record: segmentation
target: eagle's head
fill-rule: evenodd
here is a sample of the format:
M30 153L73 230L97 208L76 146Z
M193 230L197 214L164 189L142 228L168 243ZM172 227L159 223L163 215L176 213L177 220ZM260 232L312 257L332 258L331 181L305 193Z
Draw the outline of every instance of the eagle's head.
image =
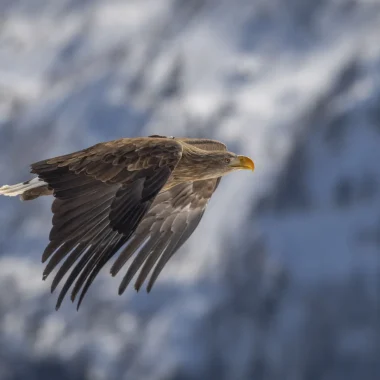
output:
M221 177L231 172L247 169L253 171L255 167L253 161L248 157L235 154L235 153L223 150L211 151L207 151L195 148L186 148L182 157L174 172L174 177L177 182L198 180L202 180Z
M220 175L224 175L234 171L241 170L249 170L254 171L255 167L254 163L251 158L226 151L222 151L220 152L215 152L209 155L209 167L216 173Z

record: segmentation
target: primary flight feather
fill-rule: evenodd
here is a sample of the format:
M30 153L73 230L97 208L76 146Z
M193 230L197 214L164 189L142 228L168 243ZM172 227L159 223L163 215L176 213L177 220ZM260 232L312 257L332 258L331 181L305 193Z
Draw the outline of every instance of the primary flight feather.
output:
M89 287L103 266L119 251L118 257L110 269L114 277L134 255L133 259L118 288L121 295L140 269L134 286L138 291L149 275L147 287L149 293L164 266L172 256L191 235L200 222L209 200L219 184L221 177L233 171L244 169L254 170L254 163L250 158L229 152L224 144L216 140L166 137L155 135L142 138L126 138L98 144L77 152L41 161L31 165L31 172L37 175L34 179L16 185L0 187L0 194L11 196L19 195L22 200L31 200L43 195L55 196L52 206L53 217L49 243L42 256L42 262L48 261L43 274L44 279L61 264L52 282L52 292L67 273L67 278L59 294L56 309L58 309L70 287L73 302L79 293L78 309Z

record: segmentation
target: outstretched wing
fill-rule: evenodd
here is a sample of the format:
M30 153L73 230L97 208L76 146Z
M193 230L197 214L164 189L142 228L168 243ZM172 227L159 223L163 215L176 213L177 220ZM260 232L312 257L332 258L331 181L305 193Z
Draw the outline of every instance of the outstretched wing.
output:
M196 229L205 211L208 202L219 183L221 179L211 179L180 184L159 194L155 199L152 206L111 268L111 274L116 275L133 254L138 253L127 270L119 288L119 294L122 294L136 273L141 268L134 286L138 291L153 268L146 290L149 292L166 263Z
M73 301L82 288L78 307L95 277L108 260L127 242L152 204L155 198L167 181L182 155L182 145L172 139L144 139L124 139L97 145L82 151L33 164L32 171L45 181L54 192L55 199L52 206L53 215L53 227L50 233L50 242L43 254L43 262L50 258L43 275L45 279L60 262L65 258L52 283L52 292L74 264L78 260L67 279L58 298L57 309L71 285L75 282L71 297Z

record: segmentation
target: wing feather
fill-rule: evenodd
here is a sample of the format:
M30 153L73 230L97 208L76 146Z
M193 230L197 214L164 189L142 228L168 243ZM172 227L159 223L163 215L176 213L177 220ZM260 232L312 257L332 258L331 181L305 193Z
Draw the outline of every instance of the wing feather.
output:
M138 253L129 267L120 285L119 289L119 293L124 291L129 284L132 279L139 269L144 263L149 256L150 252L159 244L160 240L156 236L149 239L146 243L141 249ZM165 242L165 238L163 235L161 242Z
M90 286L101 269L107 262L122 246L126 241L126 237L119 236L117 240L100 256L99 255L99 260L90 275L87 279L81 292L78 302L77 309L79 309L84 297L88 290Z
M148 259L145 261L143 266L141 270L135 283L135 288L138 292L157 261L160 257L159 253L165 250L166 246L167 246L170 239L171 232L167 232L158 243L154 248L154 250L150 251ZM123 291L126 289L124 287Z

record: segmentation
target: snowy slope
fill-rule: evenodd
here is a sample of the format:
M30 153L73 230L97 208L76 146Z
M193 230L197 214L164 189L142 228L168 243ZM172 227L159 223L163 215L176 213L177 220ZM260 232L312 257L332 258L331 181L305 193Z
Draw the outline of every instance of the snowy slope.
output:
M48 378L75 379L290 379L378 379L380 375L379 270L380 162L380 2L373 0L288 1L202 0L99 0L95 2L60 0L0 1L0 182L11 183L28 179L28 164L44 158L73 151L108 139L157 133L178 136L206 136L224 140L231 150L254 157L256 173L238 173L223 180L199 228L163 272L150 296L130 290L121 298L116 295L120 278L113 279L104 270L78 313L68 301L58 313L54 311L55 297L49 294L49 281L43 282L40 256L48 239L51 216L49 199L21 203L14 199L0 199L0 379Z

